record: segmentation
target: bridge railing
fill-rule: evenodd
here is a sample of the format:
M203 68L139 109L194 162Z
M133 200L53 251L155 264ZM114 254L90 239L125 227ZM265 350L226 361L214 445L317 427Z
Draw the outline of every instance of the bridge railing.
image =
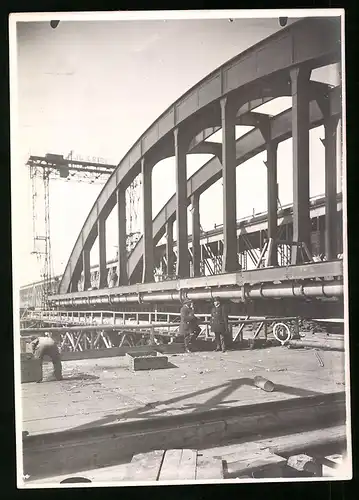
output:
M138 324L130 320L120 323L91 323L83 321L79 321L73 311L55 311L59 313L57 321L51 315L52 311L39 311L35 316L44 318L41 323L49 322L49 326L44 327L24 328L20 331L22 342L34 335L46 334L54 337L57 341L61 351L84 351L90 349L98 349L116 347L132 347L144 345L153 345L165 343L171 343L178 337L179 313L154 313L144 312L143 315L158 314L174 318L178 321L157 321L142 321L138 318ZM274 318L255 317L253 318L229 315L230 329L233 341L243 338L243 330L246 325L257 325L253 336L255 340L259 335L262 330L267 338L268 327L278 322L294 323L294 329L298 330L298 317ZM199 314L197 317L201 331L198 337L207 340L213 340L214 336L210 329L210 314ZM113 319L113 313L109 311L97 311L99 319L103 321L106 314ZM85 319L93 315L94 311L77 311ZM63 321L67 316L71 320L67 323ZM63 326L52 327L53 322ZM123 315L132 313L116 313ZM74 316L75 322L71 321Z
M22 321L32 320L49 323L69 324L78 325L84 324L89 325L113 325L118 326L132 324L138 324L164 322L171 324L174 323L179 323L180 317L180 313L154 311L150 312L146 311L127 312L123 312L100 310L79 311L69 310L57 310L55 311L28 311L26 315L22 317ZM211 315L206 313L195 314L200 321L208 322ZM242 316L230 315L229 320L237 321L244 318Z

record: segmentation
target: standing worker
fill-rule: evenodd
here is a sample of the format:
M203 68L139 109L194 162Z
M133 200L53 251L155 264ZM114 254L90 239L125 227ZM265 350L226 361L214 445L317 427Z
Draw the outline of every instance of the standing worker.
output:
M213 307L211 311L211 331L215 334L216 348L215 350L225 352L226 350L226 336L229 332L228 325L228 317L226 309L224 305L222 305L219 298L215 296L213 304Z
M47 336L37 337L33 336L31 339L31 343L32 351L35 357L36 358L41 360L41 372L42 370L42 364L44 356L50 357L52 361L54 369L54 375L57 380L62 380L62 369L61 358L60 353L57 346L55 342L51 337ZM42 382L42 374L41 378L38 382Z
M184 336L184 340L185 348L186 352L192 352L192 337L198 335L199 325L198 327L197 319L194 314L193 307L191 300L186 299L183 304L180 314L181 314L180 320L179 333Z

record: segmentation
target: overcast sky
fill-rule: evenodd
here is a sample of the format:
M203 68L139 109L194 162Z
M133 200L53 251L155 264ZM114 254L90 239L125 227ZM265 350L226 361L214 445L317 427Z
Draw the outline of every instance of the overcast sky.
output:
M62 21L54 31L47 22L17 22L18 62L18 132L16 146L19 153L14 167L21 173L16 203L21 209L22 230L19 269L20 285L39 279L39 268L33 255L31 186L28 169L25 165L29 155L62 154L66 156L72 151L79 155L101 157L110 163L117 164L147 127L169 106L186 91L214 69L262 39L281 29L277 18L269 19L176 20L158 21ZM50 184L51 234L55 274L63 270L82 225L102 186L56 180ZM266 169L263 162L267 157L264 152L237 169L238 203L238 217L265 210L266 206ZM153 216L161 207L174 192L174 160L168 158L155 167L153 178ZM324 148L318 139L325 135L321 127L311 132L311 196L324 193ZM279 195L282 205L292 201L292 150L290 140L280 145L278 167ZM201 197L201 223L205 230L222 221L221 180ZM117 234L113 213L107 223L108 257L115 257ZM337 67L328 67L312 75L313 79L335 84L337 80ZM209 155L188 156L188 177L209 159ZM291 106L290 99L282 98L261 111L275 114ZM250 127L237 127L237 137L248 131ZM92 252L92 263L97 261L97 252ZM42 203L42 192L39 188L39 208ZM39 210L38 217L41 225L42 214Z

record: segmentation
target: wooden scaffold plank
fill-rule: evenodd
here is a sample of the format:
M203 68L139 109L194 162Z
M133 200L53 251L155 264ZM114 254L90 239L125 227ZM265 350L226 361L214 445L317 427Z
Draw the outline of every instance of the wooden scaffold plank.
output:
M206 456L200 452L197 452L197 457L196 478L197 480L214 479L223 479L223 473L222 460L215 459L211 457Z
M164 457L159 477L160 482L161 481L175 480L178 478L178 474L182 455L182 449L175 449L171 450L167 450Z
M156 450L151 452L142 454L135 455L132 459L131 463L128 466L127 471L124 478L124 481L154 481L158 480L159 475L163 459L164 454L164 450Z

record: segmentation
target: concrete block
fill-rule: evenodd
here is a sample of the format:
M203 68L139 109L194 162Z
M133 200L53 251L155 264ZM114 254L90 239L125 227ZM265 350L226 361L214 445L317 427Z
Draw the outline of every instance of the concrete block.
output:
M160 356L151 356L131 357L131 361L130 366L133 371L143 370L160 369L168 367L168 356Z
M42 364L40 359L34 358L32 354L28 353L21 353L21 383L35 382L42 378Z

